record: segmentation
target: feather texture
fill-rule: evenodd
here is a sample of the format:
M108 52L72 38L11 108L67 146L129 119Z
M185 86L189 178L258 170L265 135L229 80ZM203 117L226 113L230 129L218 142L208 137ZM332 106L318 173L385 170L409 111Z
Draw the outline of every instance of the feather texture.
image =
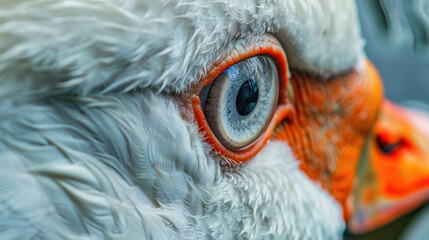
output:
M170 93L181 93L197 81L236 44L247 44L265 33L276 35L286 50L291 67L317 74L336 74L359 65L362 47L353 2L341 0L235 1L202 1L64 0L6 0L0 2L0 194L0 239L248 239L339 239L343 226L340 207L334 200L300 171L295 158L285 143L271 142L249 163L231 172L222 172L218 159L204 142L195 125L183 120Z
M35 239L82 238L135 239L142 235L149 239L225 239L238 237L243 239L314 238L322 239L339 237L342 227L341 210L334 200L306 177L298 168L297 163L290 151L283 143L272 142L247 165L232 172L222 172L219 163L204 144L195 126L183 120L175 106L168 99L149 90L140 93L116 97L106 96L79 98L51 99L46 103L14 108L2 113L0 148L2 162L0 188L0 231L10 239Z
M248 43L255 37L268 33L276 35L282 43L287 53L291 67L313 73L327 76L348 70L358 65L362 54L362 45L353 0L333 0L236 1L178 0L171 1L115 0L104 1L94 0L82 1L72 0L8 0L0 2L0 90L0 99L18 95L24 98L69 93L81 95L88 95L96 93L129 92L137 89L152 88L158 91L181 92L202 77L216 60L221 59L236 39L245 39Z

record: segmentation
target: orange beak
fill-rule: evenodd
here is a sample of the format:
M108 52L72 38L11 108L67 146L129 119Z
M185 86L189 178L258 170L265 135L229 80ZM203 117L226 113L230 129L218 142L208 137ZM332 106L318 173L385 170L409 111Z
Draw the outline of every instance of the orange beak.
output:
M349 222L349 229L355 233L364 233L384 225L423 205L429 198L429 116L418 112L400 107L386 100L383 102L381 114L364 152L359 166L357 179L349 207L353 213Z

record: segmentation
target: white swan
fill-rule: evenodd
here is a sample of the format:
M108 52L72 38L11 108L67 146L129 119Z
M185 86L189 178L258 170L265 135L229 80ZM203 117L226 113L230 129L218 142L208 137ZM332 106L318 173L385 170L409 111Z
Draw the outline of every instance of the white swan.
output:
M381 88L377 74L365 59L353 0L218 1L154 0L7 0L0 2L0 239L341 239L344 222L341 208L351 190L360 150L375 120L381 100ZM202 81L222 67L226 68L256 54L271 58L280 73L280 99L287 110L267 134L242 149L227 149L228 142L214 146L202 117L197 121L189 99ZM267 71L256 67L245 71Z

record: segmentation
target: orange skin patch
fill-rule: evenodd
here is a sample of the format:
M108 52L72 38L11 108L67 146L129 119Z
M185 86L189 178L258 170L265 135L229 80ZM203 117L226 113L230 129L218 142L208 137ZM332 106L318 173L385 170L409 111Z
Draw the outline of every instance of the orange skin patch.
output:
M349 223L350 229L356 233L369 231L383 225L412 210L429 200L429 117L421 113L403 108L385 100L383 103L380 118L374 128L374 134L368 148L367 154L363 156L361 168L354 192L353 201L349 208L354 212Z
M242 46L243 51L233 50L222 60L214 64L209 73L190 91L181 97L181 113L189 120L196 121L207 142L211 145L213 152L229 162L242 163L254 157L264 146L270 140L283 140L289 145L300 162L301 169L313 180L320 183L325 188L344 206L352 188L358 161L365 141L377 118L382 97L382 86L377 72L370 62L366 61L361 71L354 70L329 79L323 79L292 70L291 80L288 78L286 57L281 46L273 37L265 36L253 44ZM207 85L230 66L242 60L259 54L268 55L276 62L280 77L278 104L273 117L263 134L250 145L237 151L233 151L226 148L218 141L208 125L200 105L199 94L202 88Z
M371 63L367 61L363 72L352 71L346 74L331 79L321 80L296 71L292 71L292 78L290 79L294 94L294 110L287 119L280 124L272 138L286 141L293 150L298 159L302 161L301 168L312 179L321 183L343 206L351 191L359 158L366 138L376 120L381 102L382 96L382 88L379 76Z

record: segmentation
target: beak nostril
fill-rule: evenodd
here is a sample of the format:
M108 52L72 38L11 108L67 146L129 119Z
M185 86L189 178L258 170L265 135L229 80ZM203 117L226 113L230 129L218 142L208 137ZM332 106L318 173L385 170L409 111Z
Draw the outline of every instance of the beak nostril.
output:
M384 136L382 135L378 135L376 138L377 145L382 152L387 155L389 155L396 151L401 145L401 141L400 140L395 142L391 141Z

